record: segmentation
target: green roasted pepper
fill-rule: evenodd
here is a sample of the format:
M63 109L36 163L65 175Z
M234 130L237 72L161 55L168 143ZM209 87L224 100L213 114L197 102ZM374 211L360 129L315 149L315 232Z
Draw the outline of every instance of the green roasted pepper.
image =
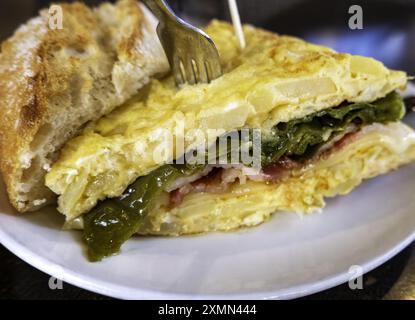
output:
M262 141L262 146L261 150L262 154L261 161L263 167L276 162L283 156L288 156L301 160L308 159L318 147L332 139L333 137L342 132L352 123L359 126L367 125L375 122L382 123L401 120L405 112L405 108L402 100L398 93L394 92L384 98L371 103L364 103L344 104L338 107L327 109L310 115L304 118L277 124L272 130L271 135Z
M151 209L155 200L171 182L179 178L193 173L194 170L198 170L198 167L190 168L183 165L165 165L144 176L139 178L131 185L128 188L121 197L113 199L108 199L97 205L94 209L84 216L84 238L88 247L88 256L91 261L98 261L107 256L117 253L120 249L121 245L133 235L141 222Z

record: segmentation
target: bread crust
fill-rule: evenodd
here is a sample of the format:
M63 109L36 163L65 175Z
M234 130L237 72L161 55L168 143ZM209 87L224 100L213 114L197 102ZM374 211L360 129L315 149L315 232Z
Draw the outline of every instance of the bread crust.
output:
M49 166L57 157L59 150L67 140L77 134L86 122L97 119L128 99L154 74L168 71L168 65L155 33L156 20L143 7L133 0L121 0L116 5L104 4L93 10L80 3L61 4L63 15L63 29L50 30L48 10L41 11L40 15L19 28L12 37L2 44L0 56L0 168L11 203L19 212L32 211L54 200L54 194L44 186L44 176ZM142 46L151 46L150 50L142 50Z

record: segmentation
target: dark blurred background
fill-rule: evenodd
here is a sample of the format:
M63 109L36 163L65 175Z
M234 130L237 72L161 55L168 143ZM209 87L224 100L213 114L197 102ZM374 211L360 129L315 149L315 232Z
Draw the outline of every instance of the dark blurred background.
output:
M406 70L410 75L415 75L415 0L289 0L238 0L242 21L280 33L298 36L315 43L327 45L335 50L374 57L382 61L389 67ZM48 276L34 269L13 255L0 245L0 298L57 299L105 299L105 297L88 292L66 284L63 291L50 291L47 285ZM390 261L365 276L365 290L352 291L345 285L340 286L306 298L308 299L381 299L389 291L401 274L406 265L411 254L415 256L415 243ZM15 28L37 14L38 9L49 6L52 1L44 0L0 0L0 40L3 40L12 34ZM168 0L173 9L182 17L196 23L203 25L213 18L229 20L227 0ZM351 16L348 12L351 5L360 5L363 10L363 30L349 30L348 21ZM93 0L86 0L85 3L93 7L103 1Z
M383 61L388 67L403 69L411 74L415 74L415 0L269 0L238 0L242 21L280 33L300 36L312 42L327 45L339 51L371 56ZM13 30L21 23L25 22L30 17L36 15L39 8L46 7L52 2L60 1L36 0L0 0L0 38L3 39L12 34ZM178 14L185 18L203 24L213 18L229 20L229 15L226 0L167 0ZM351 5L360 5L363 10L363 30L349 30L348 21L351 15L347 11ZM103 1L95 0L87 0L83 2L93 6Z

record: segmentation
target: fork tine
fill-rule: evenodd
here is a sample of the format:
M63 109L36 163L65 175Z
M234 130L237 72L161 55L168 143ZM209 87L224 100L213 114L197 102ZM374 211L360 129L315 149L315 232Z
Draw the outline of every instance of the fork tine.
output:
M188 57L184 62L185 75L186 79L185 79L189 84L193 85L193 84L197 83L197 75L196 77L197 72L194 68L193 59Z
M197 66L198 74L198 83L208 83L209 81L208 73L206 67L204 59L203 59L199 57L196 62Z
M192 65L195 77L195 79L196 83L199 83L203 82L200 77L200 71L201 71L199 67L199 64L196 59L192 59Z
M219 59L215 59L214 57L208 57L206 63L209 67L209 82L221 76L222 74L222 68L220 64Z
M172 62L172 66L171 66L173 74L175 78L176 84L179 86L185 83L185 76L183 72L182 63L182 62L181 58L176 55L175 55Z
M208 83L209 83L217 77L214 77L214 71L212 69L211 62L210 64L209 60L207 60L204 62L207 75Z

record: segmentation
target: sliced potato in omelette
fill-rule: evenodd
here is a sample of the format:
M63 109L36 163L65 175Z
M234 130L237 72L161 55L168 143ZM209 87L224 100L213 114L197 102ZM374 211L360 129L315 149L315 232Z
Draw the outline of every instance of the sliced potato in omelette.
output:
M292 37L281 36L248 26L243 27L248 46L241 52L231 26L226 23L214 21L205 29L218 46L225 74L211 83L176 89L172 79L155 80L135 98L109 115L88 126L81 135L68 143L46 177L46 185L59 195L59 211L65 214L69 225L73 225L76 218L96 208L85 216L85 237L95 260L116 252L133 233L173 235L231 229L258 224L266 220L275 210L294 210L302 213L324 206L324 197L347 193L364 179L386 172L415 159L415 137L411 129L397 122L403 115L403 103L394 91L405 86L408 77L404 72L390 70L374 59L335 52L325 47L314 45ZM165 155L178 155L196 147L197 137L194 128L212 136L211 129L223 129L212 135L215 140L225 132L249 128L260 128L268 160L261 179L246 178L240 168L209 168L188 172L173 166L165 165L171 157L153 157L165 137L160 129L165 129L174 138L182 138L176 129L179 122L184 129L183 146L172 143L161 144ZM227 179L226 189L215 192L208 178L216 179L220 176L222 182ZM267 168L273 168L274 161L279 171L278 179L267 179ZM192 179L172 190L168 188L180 179ZM119 197L127 188L127 193L113 203L105 201L96 206L100 200ZM127 199L141 194L140 207ZM112 217L104 223L95 219L98 215ZM186 188L176 201L171 195ZM276 154L271 151L274 147L282 152ZM108 226L108 221L116 221L113 226ZM148 190L152 190L152 201L149 197Z

